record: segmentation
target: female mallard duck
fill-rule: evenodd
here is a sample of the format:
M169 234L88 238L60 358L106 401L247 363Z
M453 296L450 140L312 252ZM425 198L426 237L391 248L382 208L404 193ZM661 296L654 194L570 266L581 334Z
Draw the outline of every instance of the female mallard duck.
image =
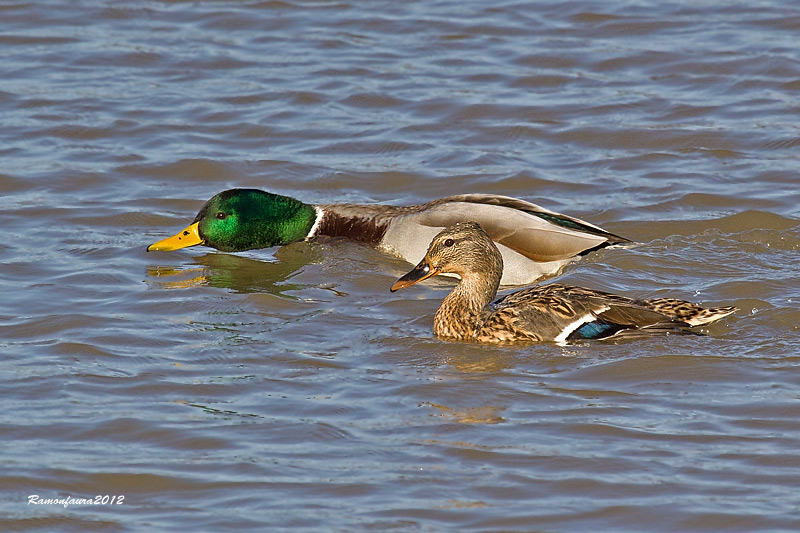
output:
M255 189L230 189L215 195L202 208L191 225L176 235L150 245L147 251L169 251L202 244L224 251L233 252L288 244L321 236L346 237L375 245L412 263L419 261L432 237L442 229L457 222L472 221L480 223L498 244L506 266L502 279L504 285L526 284L555 273L566 264L584 254L610 245L632 242L582 220L547 210L529 202L505 196L478 194L451 196L420 205L405 206L340 204L310 205L295 199Z
M460 223L447 228L434 237L423 260L411 271L396 281L390 289L396 291L441 273L457 274L461 279L455 289L445 298L434 317L434 331L437 336L457 340L468 340L486 343L503 343L519 341L553 341L559 343L583 339L604 339L612 337L644 335L665 332L690 333L689 328L708 324L734 312L735 307L704 308L686 301L671 299L639 300L593 290L554 284L527 288L510 294L490 304L496 295L503 269L503 258L487 233L477 223Z

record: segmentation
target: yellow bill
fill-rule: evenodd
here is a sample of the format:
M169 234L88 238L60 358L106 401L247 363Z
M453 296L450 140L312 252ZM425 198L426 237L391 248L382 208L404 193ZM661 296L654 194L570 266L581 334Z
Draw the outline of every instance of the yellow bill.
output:
M171 251L187 247L204 244L204 240L200 236L198 230L198 223L194 223L175 235L154 243L147 247L147 251Z

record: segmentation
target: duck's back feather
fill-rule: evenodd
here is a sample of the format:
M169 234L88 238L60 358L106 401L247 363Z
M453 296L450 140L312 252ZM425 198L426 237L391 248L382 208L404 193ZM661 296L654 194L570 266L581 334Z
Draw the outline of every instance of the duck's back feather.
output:
M602 245L625 243L629 241L582 220L545 209L535 204L514 198L495 195L469 194L449 197L426 204L425 209L410 216L416 223L430 227L443 228L459 222L469 221L479 223L494 241L507 247L534 261L545 262L568 259Z
M420 206L412 206L407 212L394 216L382 241L384 245L414 264L424 256L429 242L439 231L456 223L468 221L479 223L497 245L503 257L505 268L501 283L505 285L531 283L546 275L554 274L565 264L581 255L605 246L631 242L585 221L550 211L530 202L498 195L471 194L446 197Z
M508 196L484 194L466 194L447 197L426 205L451 202L463 202L475 204L491 205L523 212L567 229L596 235L601 237L613 244L618 244L632 242L627 239L613 234L595 225L577 218L552 211L530 202Z

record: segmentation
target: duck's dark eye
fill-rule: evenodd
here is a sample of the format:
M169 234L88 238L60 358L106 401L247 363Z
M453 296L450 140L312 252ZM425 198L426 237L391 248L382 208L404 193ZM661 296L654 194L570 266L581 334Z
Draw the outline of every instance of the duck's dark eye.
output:
M445 240L443 244L445 247L449 247L453 246L454 242L453 239L449 238Z
M222 220L226 219L228 215L224 212L219 212L216 214L216 218Z

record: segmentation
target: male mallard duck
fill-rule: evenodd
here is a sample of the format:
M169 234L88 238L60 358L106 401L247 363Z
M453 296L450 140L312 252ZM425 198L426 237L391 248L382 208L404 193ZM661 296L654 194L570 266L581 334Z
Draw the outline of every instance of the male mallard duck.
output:
M692 333L689 328L708 324L732 313L737 308L727 307L705 309L693 303L675 299L659 299L639 300L588 289L554 284L527 288L510 294L490 304L496 295L503 269L503 258L487 233L477 223L460 223L447 228L434 237L423 260L411 271L396 281L391 288L392 292L441 273L457 274L462 280L443 301L434 318L434 331L437 336L457 340L468 340L486 343L504 343L518 341L553 341L559 343L582 339L601 339L669 332L678 333Z
M373 244L412 263L416 263L423 256L432 237L442 229L457 222L472 221L480 223L498 244L506 266L502 279L503 285L517 285L531 283L545 276L554 274L567 263L589 252L611 245L632 242L582 220L550 211L531 203L511 197L481 194L451 196L420 205L405 206L340 204L310 205L295 199L255 189L230 189L215 195L202 208L191 225L176 235L150 245L148 251L169 251L202 244L227 252L235 252L287 244L321 236L344 237Z

